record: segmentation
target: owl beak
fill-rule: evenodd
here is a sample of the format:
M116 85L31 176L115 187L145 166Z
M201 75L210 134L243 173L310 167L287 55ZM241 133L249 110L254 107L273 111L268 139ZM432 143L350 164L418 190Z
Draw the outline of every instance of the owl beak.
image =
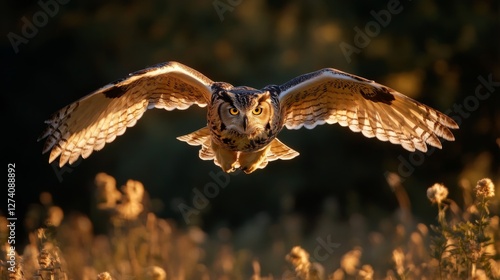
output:
M243 123L242 125L245 132L247 130L248 122L248 118L249 117L245 116L243 118Z

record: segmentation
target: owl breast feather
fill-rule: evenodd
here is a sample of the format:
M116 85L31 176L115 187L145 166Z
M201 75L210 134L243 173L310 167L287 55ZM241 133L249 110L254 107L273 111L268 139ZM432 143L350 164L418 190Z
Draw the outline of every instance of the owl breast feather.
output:
M254 135L242 134L234 130L225 130L221 132L216 131L212 130L213 141L220 146L225 149L233 151L250 152L257 151L262 149L266 147L276 136L269 132L265 131L259 132Z

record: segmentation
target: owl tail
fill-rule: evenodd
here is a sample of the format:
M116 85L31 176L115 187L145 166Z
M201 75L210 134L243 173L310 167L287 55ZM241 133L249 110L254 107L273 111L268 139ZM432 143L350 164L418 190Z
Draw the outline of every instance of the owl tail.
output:
M211 147L211 139L209 127L205 127L189 134L177 137L178 140L188 143L189 145L196 146L201 145L202 147L199 153L200 158L204 160L211 160L215 158L213 151Z
M299 155L299 153L287 146L277 139L275 139L263 150L247 153L247 155L254 156L258 153L260 154L259 159L253 158L248 163L255 166L246 173L250 173L257 168L263 168L267 165L269 161L279 160L277 159L287 160L291 159ZM213 151L212 146L210 131L208 127L205 127L189 134L177 137L178 140L188 143L189 145L196 146L201 145L202 147L199 152L200 158L204 160L214 160L215 165L221 166L221 165L216 158Z
M279 140L276 137L270 144L270 148L267 153L267 161L272 161L280 159L285 160L289 160L299 155L299 153L284 144Z
M187 143L190 145L195 146L202 145L207 141L205 140L210 139L210 132L207 126L202 128L189 134L178 137L176 138L179 140Z

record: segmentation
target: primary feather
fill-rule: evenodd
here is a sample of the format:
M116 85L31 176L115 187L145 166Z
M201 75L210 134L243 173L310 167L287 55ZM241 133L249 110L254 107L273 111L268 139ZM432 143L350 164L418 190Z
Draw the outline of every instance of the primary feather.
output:
M375 137L382 141L389 141L394 144L399 144L409 151L427 151L426 143L441 149L441 145L438 136L453 142L454 137L450 130L459 127L451 118L388 87L363 78L333 69L328 68L300 76L280 86L281 92L279 96L284 117L284 125L289 129L298 129L302 127L310 129L325 123L331 124L338 123L342 126L346 126L355 132L360 132L365 136L370 138Z
M125 78L105 86L56 112L46 123L48 126L39 139L47 138L43 149L44 153L50 151L49 163L53 161L59 156L59 166L76 161L81 156L86 159L93 151L101 150L106 143L112 142L116 137L123 134L127 127L134 126L146 110L152 108L160 108L168 110L179 109L186 109L194 104L204 107L208 104L211 96L210 86L212 81L193 69L176 62L169 62L150 67L130 74Z

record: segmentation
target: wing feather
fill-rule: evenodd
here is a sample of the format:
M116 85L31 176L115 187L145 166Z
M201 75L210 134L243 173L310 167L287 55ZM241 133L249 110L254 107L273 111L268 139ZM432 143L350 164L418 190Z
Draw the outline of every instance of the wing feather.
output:
M342 126L348 127L355 132L360 132L366 137L371 138L375 137L382 141L388 141L394 144L399 144L409 151L419 150L425 152L428 144L435 147L442 148L439 137L453 142L454 137L450 129L457 129L458 125L451 118L440 112L406 96L390 88L370 80L330 68L321 70L300 76L280 86L281 92L279 96L284 126L290 129L297 129L304 127L311 129L317 125L338 123Z
M125 78L105 86L56 112L50 119L46 121L47 127L38 140L46 138L43 153L50 152L49 163L60 157L59 166L77 161L79 157L87 158L94 151L100 150L108 143L114 141L116 137L123 134L127 128L135 125L147 109L157 108L169 110L179 109L184 110L195 104L204 107L210 102L212 81L200 73L186 66L176 62L166 62L130 74Z

